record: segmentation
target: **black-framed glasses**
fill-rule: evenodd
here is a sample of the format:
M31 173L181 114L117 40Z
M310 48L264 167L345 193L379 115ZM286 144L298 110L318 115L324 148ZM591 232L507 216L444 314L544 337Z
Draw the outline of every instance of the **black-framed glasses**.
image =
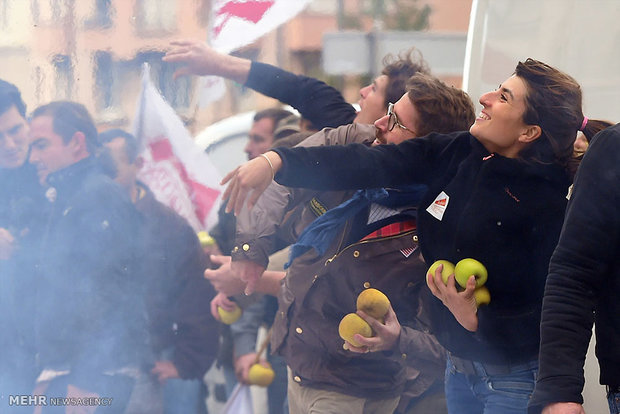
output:
M396 125L400 128L415 134L415 132L410 129L399 122L398 118L395 112L393 111L394 105L393 103L389 103L388 106L387 117L388 115L388 131L392 131Z

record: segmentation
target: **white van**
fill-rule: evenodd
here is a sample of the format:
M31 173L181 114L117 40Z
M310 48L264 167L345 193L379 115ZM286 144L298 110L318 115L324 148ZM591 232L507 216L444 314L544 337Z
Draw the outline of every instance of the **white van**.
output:
M195 137L196 144L206 152L222 177L239 165L248 160L244 148L248 141L248 134L253 122L255 111L249 111L243 113L231 116L208 126Z

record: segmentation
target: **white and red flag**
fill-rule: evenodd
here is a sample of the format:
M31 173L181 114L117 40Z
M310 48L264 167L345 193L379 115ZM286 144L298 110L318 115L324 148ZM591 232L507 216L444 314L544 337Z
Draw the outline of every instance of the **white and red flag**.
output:
M305 8L309 0L214 0L213 5L209 37L210 45L217 50L223 53L228 53L250 43L294 17Z
M252 414L254 413L252 397L249 385L237 383L232 392L228 400L222 410L221 414Z
M141 155L144 159L144 167L140 170L138 178L147 184L159 201L170 207L186 219L195 231L207 230L217 222L217 214L223 189L219 184L221 177L205 152L196 145L180 118L151 82L149 66L145 63L142 75L142 89L138 103L137 114L134 120L134 133L141 144Z
M305 8L310 0L214 0L212 10L208 41L211 46L218 51L227 54L241 47L251 43L294 17ZM205 106L209 103L220 98L223 94L225 89L221 78L209 76L201 79L200 106Z

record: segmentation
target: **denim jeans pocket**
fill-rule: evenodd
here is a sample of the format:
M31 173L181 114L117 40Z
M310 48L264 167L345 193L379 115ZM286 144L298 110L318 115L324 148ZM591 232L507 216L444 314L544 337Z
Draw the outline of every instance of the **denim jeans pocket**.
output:
M534 376L530 373L524 373L521 375L494 376L489 378L487 382L489 388L499 394L502 394L512 398L518 398L529 399L534 389L535 383Z

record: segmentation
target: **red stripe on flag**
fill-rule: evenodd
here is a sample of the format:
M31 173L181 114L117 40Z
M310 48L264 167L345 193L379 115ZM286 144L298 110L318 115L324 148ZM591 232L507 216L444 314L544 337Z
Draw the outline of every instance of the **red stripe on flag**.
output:
M155 162L169 161L174 167L185 186L194 207L194 211L198 219L202 222L206 221L207 216L215 203L221 191L206 186L190 178L184 165L176 156L168 139L163 136L158 136L155 141L149 144L152 157Z

